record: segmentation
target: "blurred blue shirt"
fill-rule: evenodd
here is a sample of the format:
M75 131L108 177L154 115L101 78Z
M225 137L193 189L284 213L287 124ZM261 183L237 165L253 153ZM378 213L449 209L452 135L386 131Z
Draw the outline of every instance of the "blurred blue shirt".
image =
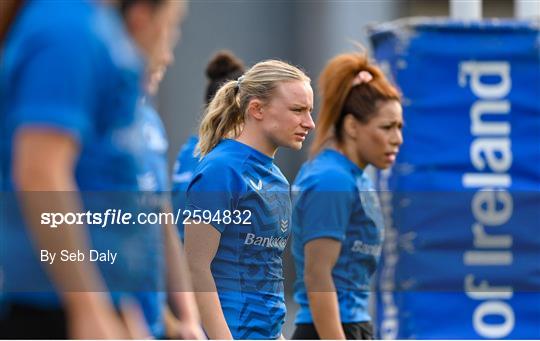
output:
M181 147L174 165L172 180L172 195L173 207L175 211L183 209L185 207L186 193L187 188L193 177L195 170L199 163L199 158L194 155L196 147L199 141L198 136L194 135L189 137L185 144ZM179 223L178 228L181 238L184 236L184 228L183 224Z
M82 197L84 209L102 210L122 207L135 212L159 210L157 205L138 200L139 193L149 189L143 178L147 152L142 132L142 116L136 109L137 100L141 95L140 87L144 68L144 61L125 29L120 15L114 7L91 1L28 1L13 26L6 42L0 79L0 127L2 135L0 150L2 189L6 198L2 206L2 220L0 257L5 276L4 281L7 301L56 308L60 303L49 280L35 254L34 247L28 235L15 197L11 171L13 137L18 130L29 127L49 130L68 135L78 142L81 151L75 167L75 178ZM140 291L137 297L146 297L141 302L156 301L157 291L162 287L163 261L161 254L161 231L157 225L112 226L105 231L93 226L88 227L93 248L108 248L121 254L115 265L99 264L100 269L115 300L128 291ZM158 316L150 316L145 309L149 324L153 323Z

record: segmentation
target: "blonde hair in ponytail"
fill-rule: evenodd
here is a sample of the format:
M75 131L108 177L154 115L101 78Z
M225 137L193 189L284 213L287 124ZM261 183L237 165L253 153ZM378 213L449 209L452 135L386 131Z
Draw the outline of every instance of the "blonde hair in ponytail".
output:
M219 142L222 138L231 136L235 138L239 135L244 124L245 114L250 101L255 98L266 101L271 98L278 83L297 80L308 82L311 80L298 68L282 61L276 60L267 60L256 64L236 81L230 81L226 83L219 89L207 108L199 129L199 143L197 147L198 152L202 158L211 151Z

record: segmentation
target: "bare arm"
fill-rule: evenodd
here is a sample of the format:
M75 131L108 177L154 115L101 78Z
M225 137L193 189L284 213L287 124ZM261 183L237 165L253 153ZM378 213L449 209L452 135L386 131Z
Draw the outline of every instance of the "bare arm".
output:
M166 251L167 271L168 301L173 311L168 311L166 315L173 338L192 339L203 339L205 338L200 326L200 318L192 286L188 267L182 247L182 243L177 232L177 227L173 224L168 222L164 226L165 247ZM164 212L172 212L170 204L164 207Z
M195 295L200 311L204 329L210 339L232 339L232 335L228 327L223 313L210 267L218 249L221 235L220 232L210 225L204 224L185 224L185 247L187 260L193 280Z
M13 159L13 176L21 205L37 254L43 249L59 253L62 249L73 250L88 250L88 237L86 229L81 226L60 225L56 230L52 230L47 226L41 225L40 217L42 212L81 212L81 204L73 173L79 150L77 143L68 135L38 128L23 128L17 132L14 140ZM117 315L108 297L102 278L96 266L89 262L63 262L57 261L45 267L67 310L70 338L124 338L130 336Z
M321 238L310 241L305 245L304 250L305 267L304 268L304 278L311 312L316 330L321 339L345 339L345 335L341 323L339 312L339 305L336 291L332 276L332 270L336 263L341 249L341 243L336 240L328 238Z

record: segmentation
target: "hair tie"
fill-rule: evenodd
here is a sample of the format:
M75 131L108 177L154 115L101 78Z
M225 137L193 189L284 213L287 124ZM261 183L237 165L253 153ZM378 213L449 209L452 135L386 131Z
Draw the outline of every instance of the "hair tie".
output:
M235 88L234 87L234 92L235 96L237 95L240 89L240 86L244 78L244 77L242 74L241 76L237 78Z
M365 70L362 70L355 76L352 82L352 85L353 87L364 83L369 83L373 78L372 74L369 72Z
M241 75L236 81L236 87L238 90L240 86L244 79L244 75Z

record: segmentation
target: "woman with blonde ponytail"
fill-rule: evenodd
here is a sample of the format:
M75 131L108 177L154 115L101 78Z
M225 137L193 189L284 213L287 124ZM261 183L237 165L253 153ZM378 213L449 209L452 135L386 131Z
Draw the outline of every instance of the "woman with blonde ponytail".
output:
M273 161L278 147L301 148L307 134L315 126L311 117L313 95L309 78L297 68L281 61L269 60L257 64L236 80L225 83L210 102L200 127L199 151L202 159L187 189L184 233L186 253L193 280L204 329L210 339L275 339L280 337L285 314L283 286L282 256L290 230L291 208L288 182Z
M293 252L297 273L297 282L295 286L295 299L300 306L295 322L297 326L292 339L371 339L373 335L368 308L370 278L376 268L382 242L382 218L379 205L371 183L363 170L370 164L380 169L388 168L393 164L402 141L401 130L403 123L399 92L387 80L379 68L369 62L365 54L340 54L328 62L320 77L321 111L318 116L316 133L312 151L312 159L303 165L294 183L298 191L293 210Z

